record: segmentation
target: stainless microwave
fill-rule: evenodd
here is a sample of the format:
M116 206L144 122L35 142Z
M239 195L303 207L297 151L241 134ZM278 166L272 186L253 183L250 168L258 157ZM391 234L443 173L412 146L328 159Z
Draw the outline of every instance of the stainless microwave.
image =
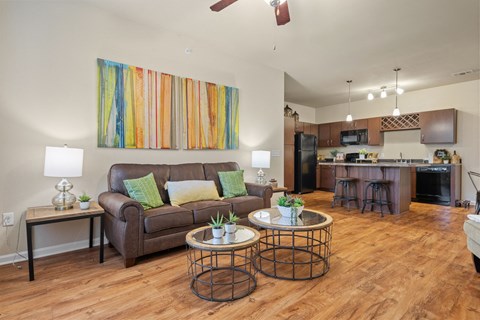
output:
M342 145L364 145L368 144L368 130L366 129L362 129L360 130L355 130L341 131L340 141Z

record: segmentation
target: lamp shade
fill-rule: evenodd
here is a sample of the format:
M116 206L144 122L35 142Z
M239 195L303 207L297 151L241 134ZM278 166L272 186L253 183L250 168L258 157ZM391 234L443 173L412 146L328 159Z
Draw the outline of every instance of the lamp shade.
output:
M59 177L63 178L74 177L78 177L82 176L83 164L83 149L72 148L64 147L48 147L47 145L45 152L44 176L53 177Z
M265 151L259 150L257 151L252 151L252 167L255 168L270 168L270 151Z

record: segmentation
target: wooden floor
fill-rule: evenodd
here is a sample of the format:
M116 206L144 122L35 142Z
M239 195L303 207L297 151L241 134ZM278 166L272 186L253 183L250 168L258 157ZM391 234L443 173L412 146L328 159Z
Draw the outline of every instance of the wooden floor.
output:
M467 214L474 210L412 203L410 211L399 215L386 215L382 219L377 212L361 214L357 209L330 208L331 193L317 192L303 195L307 207L325 212L334 217L331 264L330 271L322 277L308 281L275 280L258 273L258 287L250 296L230 303L218 303L201 300L190 291L185 248L181 248L142 259L133 267L125 269L117 252L106 246L106 262L102 265L98 264L98 249L88 249L35 260L36 280L29 283L27 262L22 262L20 271L11 265L0 266L0 319L243 319L480 319L480 275L475 272L462 227Z

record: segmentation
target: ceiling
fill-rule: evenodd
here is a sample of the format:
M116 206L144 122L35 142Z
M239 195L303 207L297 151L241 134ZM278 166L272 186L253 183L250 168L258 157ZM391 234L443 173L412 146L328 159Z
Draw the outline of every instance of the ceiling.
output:
M321 107L346 102L348 89L346 80L352 80L352 101L364 100L369 90L378 90L383 85L391 87L395 86L395 66L403 69L398 73L399 85L407 91L411 91L471 80L479 79L480 59L480 1L474 0L288 0L291 22L283 26L276 26L274 10L262 0L239 0L220 12L212 12L208 7L218 0L86 0L124 18L157 28L167 29L181 35L206 42L229 55L285 71L285 101L313 107ZM456 77L452 74L473 69L471 74ZM190 48L194 55L196 48Z

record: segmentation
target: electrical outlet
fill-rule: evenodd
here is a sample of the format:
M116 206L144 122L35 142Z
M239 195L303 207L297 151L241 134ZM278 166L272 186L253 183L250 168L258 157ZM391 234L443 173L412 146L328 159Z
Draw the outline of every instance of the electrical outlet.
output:
M9 226L13 226L14 224L14 213L12 212L6 212L8 213L3 213L2 216L3 226L5 227Z

